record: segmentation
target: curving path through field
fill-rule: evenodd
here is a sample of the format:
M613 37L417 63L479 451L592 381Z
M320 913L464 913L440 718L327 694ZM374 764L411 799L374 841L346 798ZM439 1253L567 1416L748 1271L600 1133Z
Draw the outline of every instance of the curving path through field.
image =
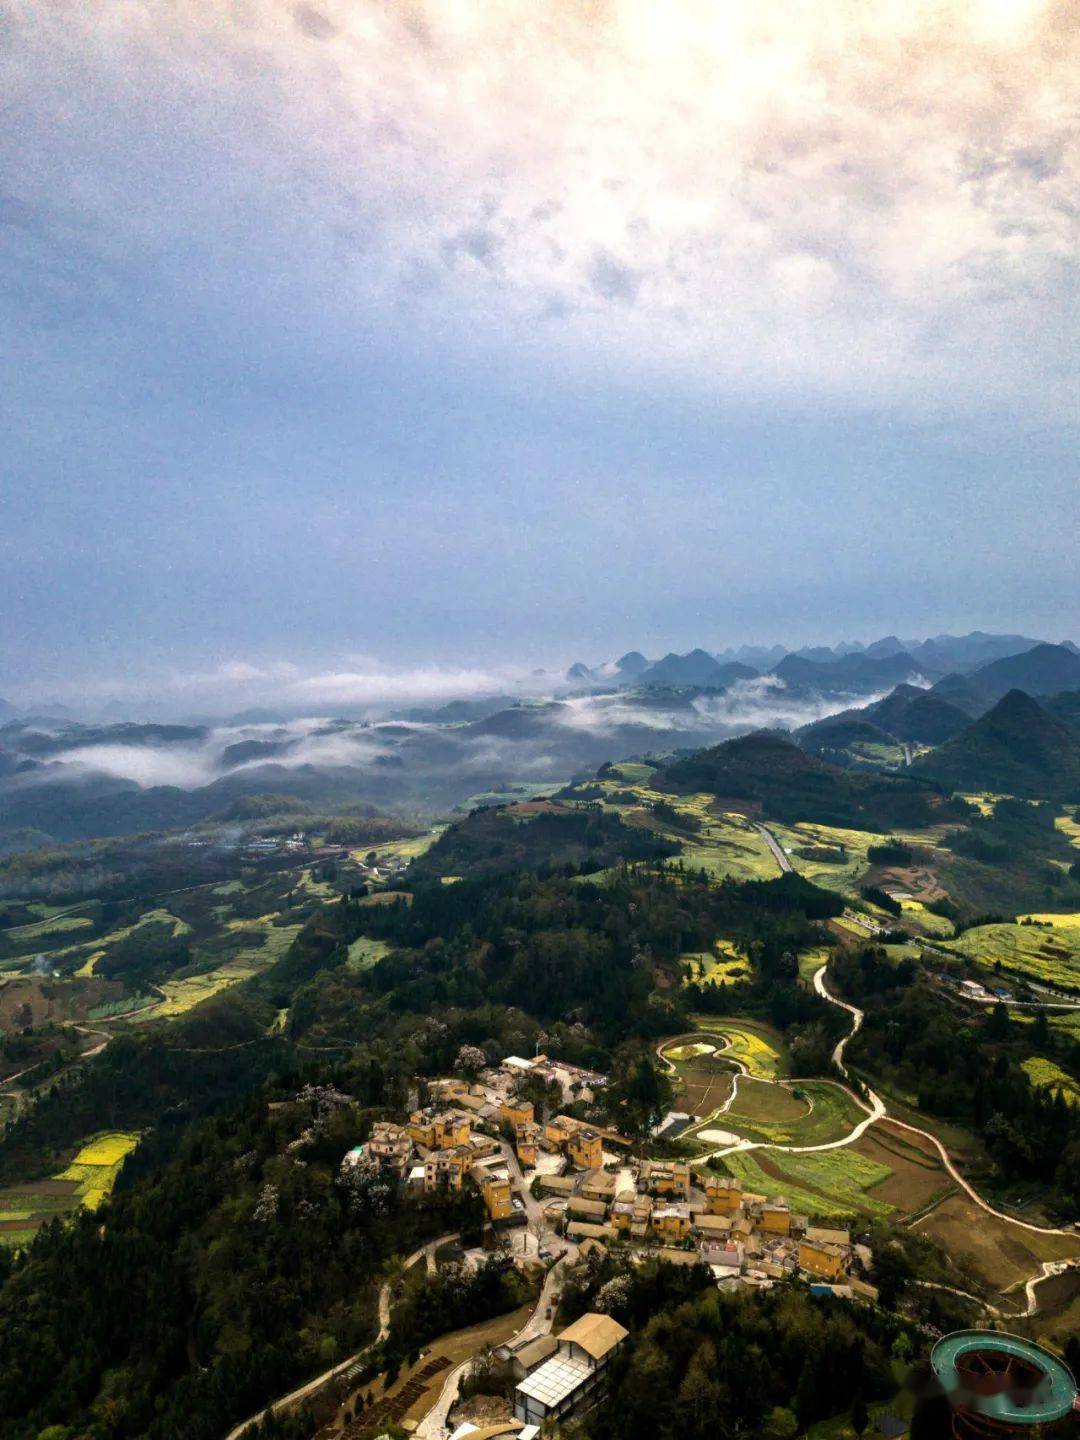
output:
M984 1200L959 1171L943 1143L932 1133L890 1115L885 1102L867 1086L865 1099L847 1085L834 1081L824 1081L838 1085L867 1115L847 1135L835 1141L809 1146L745 1140L713 1150L691 1161L694 1166L735 1153L757 1149L800 1154L820 1152L844 1148L854 1143L876 1122L887 1119L890 1125L926 1140L934 1147L944 1169L971 1201L986 1213L1002 1221L1032 1233L1077 1238L1075 1228L1038 1225L998 1210ZM832 1054L833 1063L844 1080L850 1080L844 1061L845 1048L864 1023L864 1012L858 1007L835 996L826 985L827 965L822 965L813 975L813 990L826 1001L851 1015L851 1029L837 1044ZM1033 1315L1038 1307L1036 1288L1044 1279L1072 1268L1080 1268L1080 1260L1043 1262L1038 1273L1023 1283L1027 1299L1027 1315ZM686 1036L664 1042L656 1048L659 1058L670 1072L677 1073L676 1066L662 1053L666 1047L690 1038ZM747 1074L746 1067L732 1058L731 1063ZM734 1090L722 1110L728 1109L735 1095ZM967 1299L966 1292L954 1291ZM700 1122L699 1129L710 1122Z

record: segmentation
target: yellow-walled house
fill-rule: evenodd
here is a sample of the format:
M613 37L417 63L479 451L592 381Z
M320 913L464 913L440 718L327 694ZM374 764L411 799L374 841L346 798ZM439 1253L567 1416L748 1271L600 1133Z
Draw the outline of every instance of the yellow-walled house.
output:
M520 1125L532 1124L534 1120L534 1109L531 1102L511 1097L500 1102L498 1117L500 1123L505 1123L516 1129Z
M708 1175L705 1181L705 1188L708 1212L713 1215L730 1215L739 1210L743 1200L742 1182L732 1177L726 1176Z
M691 1232L691 1216L688 1206L668 1204L654 1207L651 1218L652 1230L665 1241L677 1241L685 1239Z
M447 1149L470 1143L472 1122L470 1115L452 1111L438 1111L430 1109L412 1111L407 1128L411 1137L416 1143L431 1149Z
M571 1136L567 1146L567 1154L573 1164L582 1169L591 1170L599 1168L602 1164L602 1141L599 1134L591 1130L582 1130Z
M770 1234L789 1235L791 1228L791 1219L789 1207L785 1201L777 1200L763 1205L761 1211L761 1229Z
M844 1273L843 1252L839 1247L828 1242L815 1242L804 1239L799 1243L798 1260L800 1267L812 1274L832 1281Z
M512 1215L513 1211L511 1185L507 1176L488 1174L483 1176L478 1182L482 1197L490 1218L494 1221L505 1219Z

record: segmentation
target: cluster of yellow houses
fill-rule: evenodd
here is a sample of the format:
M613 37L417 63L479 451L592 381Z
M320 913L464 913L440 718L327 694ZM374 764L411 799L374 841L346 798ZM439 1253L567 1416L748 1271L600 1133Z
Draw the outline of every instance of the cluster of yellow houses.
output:
M869 1252L853 1245L848 1231L813 1226L808 1217L792 1214L786 1199L747 1192L737 1178L692 1170L686 1162L637 1160L627 1154L621 1165L612 1164L612 1151L630 1149L630 1142L616 1132L560 1113L538 1124L532 1103L516 1093L516 1074L498 1084L476 1085L455 1077L434 1081L428 1089L434 1103L413 1110L404 1124L377 1122L366 1145L349 1152L345 1162L388 1171L430 1192L442 1187L460 1191L468 1179L477 1187L492 1223L524 1223L525 1211L493 1137L496 1125L512 1143L522 1171L534 1173L541 1192L548 1196L547 1221L573 1241L659 1247L672 1258L706 1260L718 1275L762 1284L799 1272L822 1284L850 1286L852 1292L871 1300L875 1293L854 1274L870 1262Z
M681 1258L706 1260L719 1275L760 1277L766 1281L801 1272L816 1280L849 1285L853 1291L871 1299L873 1290L848 1273L859 1260L848 1231L811 1226L808 1217L793 1215L787 1201L746 1191L737 1179L709 1173L696 1177L685 1162L641 1162L637 1167L636 1187L615 1190L615 1176L601 1170L578 1180L566 1177L541 1177L541 1187L557 1197L556 1204L563 1207L566 1236L575 1241L623 1242L681 1248Z
M463 1111L430 1107L413 1111L405 1125L377 1121L366 1145L356 1147L345 1156L345 1163L390 1172L429 1192L441 1188L460 1190L468 1177L477 1185L492 1221L505 1220L515 1215L510 1177L479 1163L498 1154L498 1144L488 1136L473 1130L473 1115Z

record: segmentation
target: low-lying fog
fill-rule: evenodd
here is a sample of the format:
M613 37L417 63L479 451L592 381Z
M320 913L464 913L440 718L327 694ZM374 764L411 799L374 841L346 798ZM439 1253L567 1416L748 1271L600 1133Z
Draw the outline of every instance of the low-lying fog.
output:
M0 731L0 762L7 810L18 812L20 824L32 824L48 790L89 790L101 796L123 789L224 792L222 800L237 793L259 791L298 793L321 800L366 798L385 806L444 808L499 783L567 779L612 758L698 747L759 727L795 728L841 708L841 701L795 694L773 676L735 682L725 693L652 691L572 694L518 702L502 697L475 698L363 719L308 718L179 726L119 724L89 727L39 720Z

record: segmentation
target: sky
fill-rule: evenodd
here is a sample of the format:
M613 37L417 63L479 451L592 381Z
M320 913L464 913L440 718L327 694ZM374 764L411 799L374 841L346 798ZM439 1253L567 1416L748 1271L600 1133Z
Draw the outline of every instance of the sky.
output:
M463 693L508 669L753 642L810 643L986 628L1079 639L1077 385L1080 16L1071 0L552 0L0 0L0 696L218 692L361 678L367 686Z

